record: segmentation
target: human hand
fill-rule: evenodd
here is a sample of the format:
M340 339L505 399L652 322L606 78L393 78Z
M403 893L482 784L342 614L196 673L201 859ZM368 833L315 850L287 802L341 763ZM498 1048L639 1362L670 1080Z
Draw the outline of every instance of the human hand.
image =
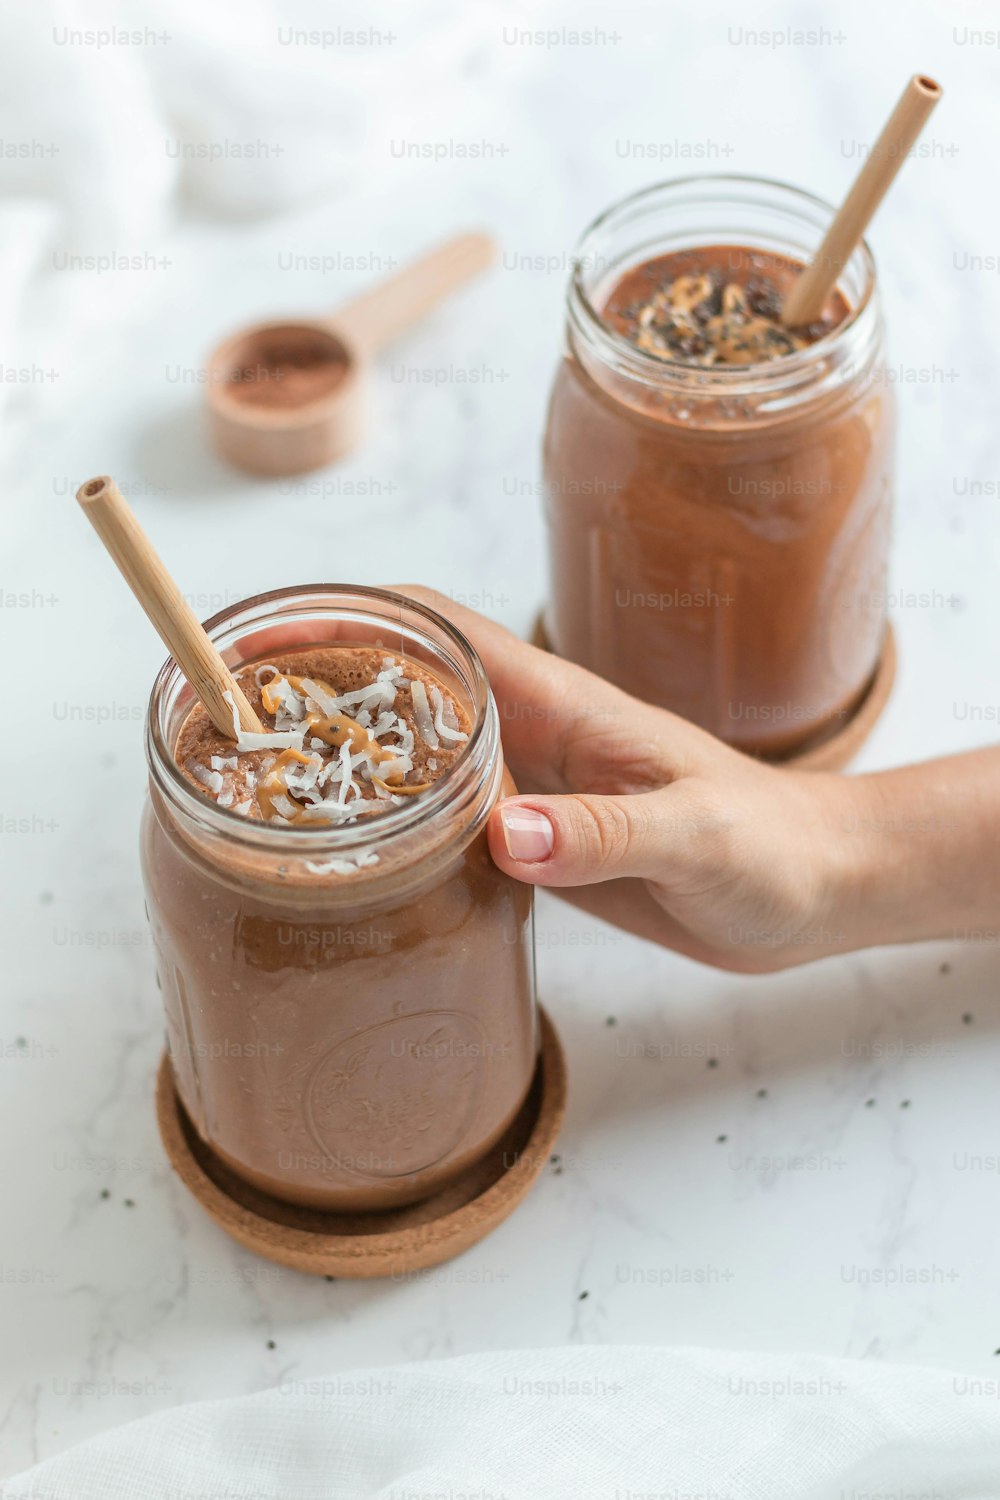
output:
M496 807L488 828L491 853L498 866L519 880L551 888L602 919L706 963L738 972L765 972L847 950L865 941L859 916L869 842L864 836L869 786L838 776L776 768L751 759L667 711L643 704L581 668L524 643L502 627L425 588L401 589L452 619L480 652L497 699L506 760L521 792Z

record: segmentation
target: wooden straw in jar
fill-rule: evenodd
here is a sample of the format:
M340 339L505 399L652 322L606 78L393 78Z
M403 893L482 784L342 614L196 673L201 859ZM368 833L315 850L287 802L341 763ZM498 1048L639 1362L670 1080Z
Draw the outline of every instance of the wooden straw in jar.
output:
M915 75L908 83L849 192L830 225L814 258L795 283L782 310L782 323L791 327L807 325L819 319L842 271L943 92L940 85L926 75Z
M109 476L99 476L82 484L76 498L162 640L220 733L230 739L234 738L233 711L235 707L241 729L258 733L266 732L249 701L163 563L115 483Z

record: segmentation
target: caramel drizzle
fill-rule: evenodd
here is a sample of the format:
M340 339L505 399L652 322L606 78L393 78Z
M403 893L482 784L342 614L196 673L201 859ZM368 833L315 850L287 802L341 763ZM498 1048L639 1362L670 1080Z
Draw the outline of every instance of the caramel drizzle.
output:
M379 765L389 762L386 771L387 778L395 774L401 776L406 773L400 769L397 752L382 746L368 730L347 714L338 713L328 717L313 712L307 718L311 733L338 750L345 742L349 742L352 754L365 752Z
M267 712L275 717L280 707L281 698L272 691L280 684L287 683L297 692L305 698L309 691L304 687L302 678L294 675L285 675L276 671L276 675L261 688L262 703ZM333 698L337 696L336 690L323 679L311 679L319 687Z
M263 819L268 820L279 816L284 817L275 806L275 800L281 794L297 806L282 774L283 770L294 762L309 765L312 758L293 748L286 748L279 756L269 771L266 781L258 785L256 792L256 802ZM306 824L313 826L330 826L330 819L309 815L308 809L302 808L288 821L295 825Z
M381 745L371 732L346 713L339 712L328 716L313 711L306 718L310 734L336 749L349 742L351 754L366 753L377 765L386 767L384 777L372 775L372 782L387 793L412 795L429 789L431 782L405 785L402 781L405 771L396 751ZM294 797L281 772L294 762L310 765L311 757L291 747L283 751L269 771L267 780L257 788L256 799L263 819L281 816L274 804L276 796L283 795L294 802ZM304 696L310 696L300 677L279 673L261 688L262 705L274 717L280 707L280 698L272 690L283 681ZM330 826L330 820L309 815L305 808L289 821L295 824L307 823L313 826ZM311 679L324 692L336 698L336 690L320 679Z
M370 779L383 790L392 794L411 795L428 790L433 783L428 782L417 784L401 784L397 783L389 785L381 778L374 775Z

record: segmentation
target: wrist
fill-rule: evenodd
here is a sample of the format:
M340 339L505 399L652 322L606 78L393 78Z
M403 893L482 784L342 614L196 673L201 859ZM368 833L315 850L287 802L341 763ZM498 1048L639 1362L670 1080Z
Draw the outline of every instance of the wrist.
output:
M891 811L886 807L881 785L876 778L808 773L817 777L825 806L824 835L821 845L822 882L829 926L843 952L900 941L901 892L892 868Z

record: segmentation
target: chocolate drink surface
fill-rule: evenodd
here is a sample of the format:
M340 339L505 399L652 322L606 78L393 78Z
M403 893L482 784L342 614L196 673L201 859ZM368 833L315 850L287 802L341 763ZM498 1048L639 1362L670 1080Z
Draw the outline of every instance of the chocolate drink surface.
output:
M643 699L677 712L741 749L781 759L841 728L863 698L877 667L885 632L885 584L891 516L895 419L892 389L882 379L882 326L871 286L853 302L840 290L831 297L822 320L806 328L784 329L779 308L803 265L792 256L736 243L712 243L645 257L586 294L571 286L566 349L551 392L544 458L551 583L545 621L551 647Z
M448 771L469 736L469 719L462 706L434 676L416 663L402 663L382 650L370 647L327 646L278 658L243 672L240 685L269 732L265 737L238 735L237 744L221 735L200 704L192 712L180 733L175 752L176 763L202 794L245 817L290 826L343 826L385 813L402 798L421 794Z
M537 1054L530 891L498 872L488 853L482 822L494 800L513 788L497 757L461 804L437 811L403 834L391 832L400 812L417 813L419 800L462 779L476 708L422 662L369 645L337 644L276 653L236 674L277 746L233 746L196 706L179 729L173 753L191 799L223 810L233 838L205 837L154 791L144 824L143 860L174 1074L180 1098L195 1129L218 1156L247 1182L278 1199L330 1211L376 1210L416 1202L448 1184L488 1151L513 1121L529 1089ZM367 842L345 850L323 848L326 833L359 829ZM278 854L247 842L277 832Z
M661 359L695 367L740 366L772 361L808 347L843 323L849 309L842 295L835 292L823 318L805 328L787 329L779 317L784 299L803 267L787 257L732 245L715 245L658 256L633 268L615 283L601 310L605 323L637 347Z

